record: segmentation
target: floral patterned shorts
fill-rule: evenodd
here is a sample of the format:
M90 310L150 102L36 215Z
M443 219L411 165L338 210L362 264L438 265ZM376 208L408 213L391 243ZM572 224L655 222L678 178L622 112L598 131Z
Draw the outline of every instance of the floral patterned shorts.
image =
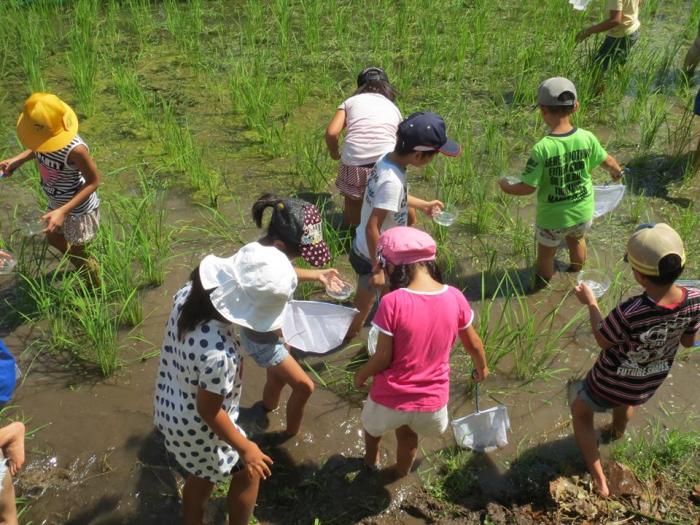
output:
M71 245L84 245L95 239L98 230L100 217L99 208L82 215L68 215L65 220L62 228L57 231L62 234L66 240Z

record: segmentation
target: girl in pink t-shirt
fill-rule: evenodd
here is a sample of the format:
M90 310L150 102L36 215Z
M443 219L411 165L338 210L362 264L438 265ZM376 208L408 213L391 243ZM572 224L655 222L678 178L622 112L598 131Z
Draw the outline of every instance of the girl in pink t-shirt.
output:
M366 449L364 460L366 466L373 467L379 462L379 442L386 431L395 430L397 441L397 460L394 468L397 478L408 474L415 459L419 435L438 435L444 432L448 423L447 406L449 395L449 361L451 349L458 336L475 363L475 381L481 381L489 375L482 343L472 324L474 315L464 295L456 288L443 284L440 272L435 263L436 243L426 232L410 227L399 226L389 229L380 236L377 247L381 270L386 272L391 291L383 297L373 321L379 332L376 352L355 375L355 386L360 389L369 377L374 377L361 417L364 430Z
M360 72L357 79L357 89L354 94L339 105L326 131L326 143L331 157L335 160L340 160L336 186L344 198L344 223L348 226L355 226L360 223L361 207L368 178L375 164L383 154L394 149L398 125L402 120L401 113L394 103L395 99L395 92L385 72L378 67L369 67ZM339 139L344 129L346 133L343 142L342 156L339 149Z

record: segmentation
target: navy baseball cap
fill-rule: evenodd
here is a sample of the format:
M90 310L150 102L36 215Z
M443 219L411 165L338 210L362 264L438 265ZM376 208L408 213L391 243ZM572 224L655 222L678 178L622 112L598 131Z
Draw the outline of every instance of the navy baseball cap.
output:
M438 151L448 156L457 156L461 153L461 148L458 144L447 137L445 124L442 118L437 114L430 112L415 112L398 125L398 138L406 148L416 151Z

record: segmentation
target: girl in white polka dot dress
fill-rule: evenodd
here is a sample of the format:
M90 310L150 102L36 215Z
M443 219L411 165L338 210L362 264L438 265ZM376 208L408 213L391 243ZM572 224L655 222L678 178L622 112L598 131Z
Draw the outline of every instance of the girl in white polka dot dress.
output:
M166 448L188 474L183 493L183 511L185 524L201 524L205 505L215 484L231 479L228 500L230 523L247 524L257 498L260 478L269 477L272 460L261 451L256 444L246 438L242 429L236 424L241 393L242 358L230 323L219 313L213 302L234 271L235 258L223 259L210 255L191 274L190 281L175 294L173 308L166 327L154 397L155 424L164 437ZM295 280L294 270L281 252L271 248L262 262L280 275ZM277 309L282 312L286 302L284 298Z

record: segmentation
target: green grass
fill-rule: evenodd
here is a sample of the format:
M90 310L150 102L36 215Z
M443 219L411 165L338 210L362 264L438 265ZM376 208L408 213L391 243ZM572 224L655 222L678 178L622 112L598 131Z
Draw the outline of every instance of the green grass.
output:
M642 430L633 433L629 436L617 442L613 448L612 458L620 461L630 467L641 480L651 482L663 478L681 484L684 488L691 489L694 484L700 482L700 433L696 431L664 428L660 423L651 423Z
M419 470L419 475L425 489L429 495L443 502L458 502L467 499L477 487L477 478L469 465L474 456L472 452L457 448L450 448L441 450L425 458L427 466Z

